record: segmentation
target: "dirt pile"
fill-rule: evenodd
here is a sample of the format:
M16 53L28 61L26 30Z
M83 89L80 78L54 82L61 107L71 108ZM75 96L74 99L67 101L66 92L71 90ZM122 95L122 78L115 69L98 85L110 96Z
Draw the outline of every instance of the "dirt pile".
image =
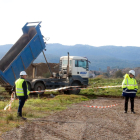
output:
M50 73L48 66L46 63L35 63L31 65L30 65L26 71L28 76L28 78L32 78L33 76L33 68L35 68L35 74L36 78L41 77L45 77L46 78L50 76L51 76ZM59 63L48 63L50 68L52 72L58 73L59 71Z

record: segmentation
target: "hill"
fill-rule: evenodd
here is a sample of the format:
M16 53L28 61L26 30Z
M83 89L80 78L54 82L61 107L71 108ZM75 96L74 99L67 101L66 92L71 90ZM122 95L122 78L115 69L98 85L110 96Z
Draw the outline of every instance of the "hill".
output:
M119 46L106 46L96 47L88 45L83 45L79 44L75 45L72 46L59 44L55 43L56 44L48 44L46 47L47 51L45 51L46 59L47 57L48 62L53 63L59 63L59 59L62 55L63 56L67 55L67 52L69 52L71 56L75 56L73 55L87 57L91 63L90 66L90 70L97 70L101 69L102 70L106 70L108 65L109 66L112 68L128 68L140 67L140 49L139 47L129 46L125 47ZM12 45L1 45L0 48L0 58L2 58ZM42 54L40 54L40 55L35 61L35 63L45 62L45 60Z

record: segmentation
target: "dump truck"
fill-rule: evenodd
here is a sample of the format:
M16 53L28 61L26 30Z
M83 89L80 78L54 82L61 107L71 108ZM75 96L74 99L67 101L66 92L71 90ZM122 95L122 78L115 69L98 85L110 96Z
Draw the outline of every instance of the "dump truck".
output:
M18 40L5 55L0 61L0 85L4 87L5 87L6 91L11 92L12 85L13 87L14 85L16 80L20 77L19 73L21 72L19 71L26 71L26 70L33 62L38 56L42 51L44 56L44 49L45 50L46 47L46 43L40 29L41 25L40 26L41 22L28 22L22 27L23 34ZM67 86L74 86L87 87L88 85L88 79L89 75L88 66L88 59L84 57L76 56L69 56L69 52L67 56L62 56L60 59L59 69L59 73L53 73L49 68L52 77L50 78L31 79L27 79L28 87L30 91L39 91L47 89L54 89ZM74 88L73 89L65 90L64 93L77 94L80 92L80 89ZM45 92L38 92L39 94L43 94ZM47 61L45 55L44 58L45 56L46 63Z

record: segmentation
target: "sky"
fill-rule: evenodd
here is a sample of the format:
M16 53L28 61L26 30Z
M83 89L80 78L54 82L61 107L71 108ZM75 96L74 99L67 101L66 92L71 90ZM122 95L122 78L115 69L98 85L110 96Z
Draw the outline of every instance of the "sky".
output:
M140 7L139 9L140 4L140 0L0 0L0 45L9 44L13 44L19 39L22 34L22 27L28 22L42 21L41 27L41 31L44 37L49 38L48 43L59 43L65 45L84 44L98 47L99 46L107 45L124 46L135 46L140 47Z

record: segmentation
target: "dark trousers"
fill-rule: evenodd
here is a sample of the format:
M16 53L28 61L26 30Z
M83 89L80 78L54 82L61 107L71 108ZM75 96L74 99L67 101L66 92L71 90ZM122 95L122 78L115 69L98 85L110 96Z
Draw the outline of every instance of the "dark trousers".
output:
M24 95L22 98L19 98L19 103L18 112L18 116L21 116L22 118L22 109L24 105L25 101Z
M125 104L124 108L126 112L128 109L128 102L129 98L130 98L131 106L131 112L135 111L134 110L134 97L129 97L125 97Z

